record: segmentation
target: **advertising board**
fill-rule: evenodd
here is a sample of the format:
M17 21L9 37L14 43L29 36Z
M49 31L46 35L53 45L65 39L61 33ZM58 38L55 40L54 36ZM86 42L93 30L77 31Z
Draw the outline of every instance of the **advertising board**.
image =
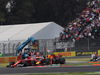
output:
M71 51L67 52L56 52L53 54L58 55L62 55L62 57L72 57L76 56L76 52L74 51Z
M14 57L0 57L0 63L8 63L12 61L17 62L17 57L16 56Z
M87 56L93 54L98 54L98 51L78 51L77 53L76 51L76 56Z

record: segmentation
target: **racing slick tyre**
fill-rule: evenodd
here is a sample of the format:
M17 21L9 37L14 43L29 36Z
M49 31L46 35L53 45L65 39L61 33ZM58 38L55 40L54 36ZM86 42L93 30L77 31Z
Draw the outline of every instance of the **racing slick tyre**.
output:
M23 61L22 64L23 62L23 66L28 66L28 61Z
M47 66L48 65L50 64L50 59L48 57L45 62Z
M60 58L59 60L60 64L65 64L65 58Z
M16 63L12 61L9 63L10 64L5 67L11 67Z
M41 64L40 62L41 65L45 64L45 59L41 60Z
M59 64L60 62L59 63L59 58L55 58L55 64Z
M91 59L90 61L96 62L96 59Z
M31 63L32 66L36 65L36 61L34 60L32 60Z
M93 59L89 60L95 62L95 60L96 62L98 57L94 56Z
M15 64L15 62L11 61L9 65L10 65L10 66Z
M14 65L16 63L12 61L9 63L10 64L5 67L10 67Z

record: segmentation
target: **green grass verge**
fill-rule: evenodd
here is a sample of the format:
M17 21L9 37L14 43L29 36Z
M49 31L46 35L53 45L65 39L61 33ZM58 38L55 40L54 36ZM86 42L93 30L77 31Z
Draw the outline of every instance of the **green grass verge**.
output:
M70 59L66 59L66 61L90 61L90 58L72 58Z
M70 66L68 65L75 66L82 66L89 65L93 65L95 63L77 63L73 64L65 64L61 66Z
M8 63L2 63L4 64L0 64L0 68L5 67L10 64Z

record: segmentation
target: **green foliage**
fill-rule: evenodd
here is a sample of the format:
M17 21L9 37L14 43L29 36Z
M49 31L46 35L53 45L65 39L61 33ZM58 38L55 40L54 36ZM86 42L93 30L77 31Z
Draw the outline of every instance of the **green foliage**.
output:
M5 22L5 14L1 12L0 13L0 20L1 24L3 22Z
M6 21L5 16L6 12L5 14L6 11L5 8L7 0L0 0L0 22L1 24Z
M11 22L11 24L22 23L27 23L34 22L34 20L33 16L35 11L33 1L31 0L15 0L15 4L12 10L8 15L7 17L7 21L10 25ZM10 17L10 21L9 19Z
M77 17L78 17L78 14L82 12L82 11L86 6L86 4L87 0L13 0L13 4L12 7L11 12L7 13L7 10L5 9L6 3L7 5L8 0L0 0L1 8L0 6L0 11L2 11L2 12L5 16L3 17L4 21L3 19L4 24L14 24L29 23L40 22L53 21L64 27L66 27L67 23L70 21L71 21Z

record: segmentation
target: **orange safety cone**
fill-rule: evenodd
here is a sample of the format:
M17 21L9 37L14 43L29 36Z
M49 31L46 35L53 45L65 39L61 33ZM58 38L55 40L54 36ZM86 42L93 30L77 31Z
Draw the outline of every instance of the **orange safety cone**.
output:
M52 58L50 58L50 64L52 67Z
M51 67L52 65L52 59L53 57L51 55L50 62Z

